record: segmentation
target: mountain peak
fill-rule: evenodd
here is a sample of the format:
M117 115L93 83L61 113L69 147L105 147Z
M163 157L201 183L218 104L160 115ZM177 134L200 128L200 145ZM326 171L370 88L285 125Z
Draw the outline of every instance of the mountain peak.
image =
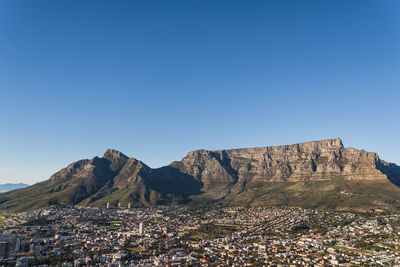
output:
M110 168L114 171L115 171L121 168L126 162L129 158L127 156L120 152L116 150L112 149L107 149L103 156L103 157L111 162Z
M128 157L121 152L117 150L113 149L107 149L103 156L103 158L109 159L111 161L113 159L122 159L120 158L128 159Z

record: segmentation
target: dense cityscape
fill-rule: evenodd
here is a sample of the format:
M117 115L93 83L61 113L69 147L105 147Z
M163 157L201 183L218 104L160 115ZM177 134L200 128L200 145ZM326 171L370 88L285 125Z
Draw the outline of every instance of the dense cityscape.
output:
M253 208L236 207L213 209L195 209L185 206L162 206L143 208L132 208L124 207L104 209L78 206L66 208L46 208L34 211L12 214L3 213L0 222L0 266L243 266L322 266L393 265L400 264L400 214L380 212L358 213L346 211L334 211L292 208Z

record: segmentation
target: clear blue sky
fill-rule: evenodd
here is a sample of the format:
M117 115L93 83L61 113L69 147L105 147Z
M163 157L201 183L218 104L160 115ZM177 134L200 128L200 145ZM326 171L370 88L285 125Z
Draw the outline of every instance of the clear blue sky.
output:
M46 179L57 170L76 160L103 154L107 148L114 148L143 161L152 167L158 167L182 158L188 151L201 148L216 149L288 144L312 140L341 137L345 145L376 152L385 160L400 164L400 1L365 0L353 1L280 1L186 1L34 1L0 0L0 182L21 182L32 183Z

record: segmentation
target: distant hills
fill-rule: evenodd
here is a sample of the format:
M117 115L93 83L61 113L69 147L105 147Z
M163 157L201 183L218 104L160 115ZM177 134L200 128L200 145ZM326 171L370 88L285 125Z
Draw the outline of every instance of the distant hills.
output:
M119 201L125 207L129 202L133 206L182 203L225 205L274 206L295 206L344 209L348 208L365 209L379 208L384 209L400 209L400 167L380 159L376 153L344 147L340 138L291 145L222 150L215 151L199 150L190 152L181 160L164 167L153 169L137 159L128 157L118 151L110 149L106 151L102 157L80 160L71 164L53 175L47 180L28 187L0 194L0 209L7 209L13 211L21 211L54 205L87 205L105 207L108 201L115 207Z
M0 193L9 191L17 189L22 188L29 186L28 184L20 183L6 183L4 184L0 184Z

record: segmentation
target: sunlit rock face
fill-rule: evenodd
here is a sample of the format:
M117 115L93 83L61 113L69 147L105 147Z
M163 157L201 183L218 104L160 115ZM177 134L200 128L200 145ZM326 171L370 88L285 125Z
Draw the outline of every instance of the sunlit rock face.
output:
M181 162L181 170L195 177L203 182L206 191L214 185L218 188L239 182L253 183L312 181L328 180L339 177L351 180L361 180L388 179L386 175L379 170L377 166L386 164L375 153L344 147L340 138L310 142L291 145L211 151L201 150L190 152Z

